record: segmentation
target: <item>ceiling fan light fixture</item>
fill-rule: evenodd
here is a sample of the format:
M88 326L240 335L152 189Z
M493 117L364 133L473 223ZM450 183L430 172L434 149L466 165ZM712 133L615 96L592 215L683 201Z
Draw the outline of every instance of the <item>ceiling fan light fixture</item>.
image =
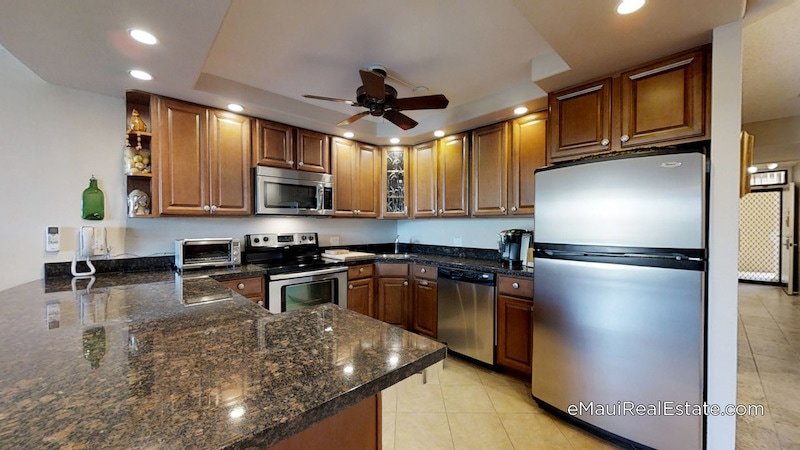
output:
M397 137L394 137L390 138L390 143L393 144L398 144L400 141L401 140Z
M343 133L343 137L350 139L354 137L355 136L353 132L348 131Z
M130 29L129 34L133 39L143 44L148 45L154 45L158 43L158 39L152 34L144 30L140 29Z
M520 115L524 114L528 112L528 108L524 106L519 106L514 109L514 114L516 115Z
M242 112L244 109L242 105L234 103L231 103L227 105L227 109L234 112Z
M621 0L616 9L616 12L620 15L625 15L630 14L637 11L642 8L645 4L647 0Z
M445 132L442 130L435 130L433 134L434 134L435 137L440 138L445 136Z
M756 166L749 166L747 169L747 171L748 173L753 174L757 172L758 171L758 167Z
M773 170L778 168L778 164L776 163L770 163L766 165L769 170Z

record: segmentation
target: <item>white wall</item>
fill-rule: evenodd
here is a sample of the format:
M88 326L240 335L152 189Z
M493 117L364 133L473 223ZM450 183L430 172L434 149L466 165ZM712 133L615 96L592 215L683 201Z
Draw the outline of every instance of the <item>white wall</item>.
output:
M498 233L502 230L515 228L533 230L533 218L511 218L507 219L485 218L477 218L461 219L451 218L445 219L397 220L397 233L403 243L416 243L433 245L458 246L493 249L497 249Z
M69 261L75 249L75 234L79 225L107 226L109 245L114 255L129 254L142 256L172 252L172 240L176 238L208 236L242 236L247 233L296 230L320 232L322 245L329 245L331 236L339 236L341 244L392 242L396 234L396 221L248 217L244 218L214 218L127 219L126 214L124 178L122 174L122 149L125 118L124 100L61 87L44 82L0 46L0 98L2 102L0 113L0 166L4 169L0 178L0 196L2 203L0 222L0 274L0 290L42 277L44 261ZM93 173L105 195L106 219L100 222L80 220L81 195ZM46 226L62 226L62 251L57 254L45 254L44 248Z
M707 398L709 404L727 405L736 403L737 352L737 287L739 151L739 137L741 121L742 71L742 22L734 22L714 29L712 55L711 156L709 238L708 293ZM710 416L707 422L707 449L735 449L736 417Z
M777 162L796 161L800 160L800 116L790 117L772 120L747 123L742 125L742 128L754 136L753 163L758 164Z

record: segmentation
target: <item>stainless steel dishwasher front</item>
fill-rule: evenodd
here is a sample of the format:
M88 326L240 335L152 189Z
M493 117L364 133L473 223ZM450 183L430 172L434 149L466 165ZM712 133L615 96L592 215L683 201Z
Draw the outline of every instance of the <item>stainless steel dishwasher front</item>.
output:
M447 345L449 350L488 364L494 365L495 331L495 275L491 273L457 269L438 268L438 317L437 338Z

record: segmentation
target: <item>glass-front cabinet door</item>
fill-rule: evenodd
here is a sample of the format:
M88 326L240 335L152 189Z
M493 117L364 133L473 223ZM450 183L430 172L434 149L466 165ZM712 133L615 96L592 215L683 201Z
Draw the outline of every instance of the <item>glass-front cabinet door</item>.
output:
M382 179L382 218L404 218L408 217L408 191L406 186L408 169L408 148L397 146L383 148Z

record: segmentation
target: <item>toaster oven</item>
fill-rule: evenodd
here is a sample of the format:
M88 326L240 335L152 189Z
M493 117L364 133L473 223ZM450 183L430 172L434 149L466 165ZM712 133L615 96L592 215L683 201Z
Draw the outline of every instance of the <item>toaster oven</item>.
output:
M235 266L241 264L241 243L239 239L227 238L201 238L199 239L181 239L175 241L175 265L178 270L213 267Z

